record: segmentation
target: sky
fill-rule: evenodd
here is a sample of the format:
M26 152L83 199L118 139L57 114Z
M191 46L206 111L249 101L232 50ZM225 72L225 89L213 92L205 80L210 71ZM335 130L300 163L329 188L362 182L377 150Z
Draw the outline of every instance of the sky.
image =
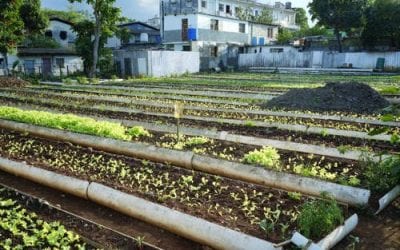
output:
M145 21L155 16L159 11L159 0L116 0L116 5L122 9L122 14L127 17L142 21ZM42 6L46 8L61 10L65 10L69 5L68 0L42 0ZM305 8L311 0L292 0L292 7L301 7ZM83 4L73 4L79 9L84 9L88 7ZM260 2L267 3L272 3L276 1L272 0L259 0ZM285 0L281 0L281 2L288 2Z

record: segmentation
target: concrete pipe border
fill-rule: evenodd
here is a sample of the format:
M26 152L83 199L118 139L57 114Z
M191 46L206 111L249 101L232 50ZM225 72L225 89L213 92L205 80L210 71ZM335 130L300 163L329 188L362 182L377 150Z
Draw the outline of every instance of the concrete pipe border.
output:
M378 135L371 136L364 132L344 130L316 127L312 127L301 125L284 124L278 123L254 121L254 126L265 128L277 128L277 129L316 134L324 134L343 137L364 139L368 140L391 141L391 136L382 134ZM164 113L146 112L125 108L117 107L105 108L99 105L95 106L80 106L80 107L88 110L97 111L104 112L102 111L116 112L128 114L138 114L162 117L169 118L174 118L174 116L170 114ZM213 122L237 125L246 126L247 122L242 120L213 118L194 116L183 116L182 119L187 119L197 121L209 122ZM20 100L23 98L8 96L0 93L0 97L4 97L10 99L16 100ZM65 107L76 108L75 106L64 103L63 106ZM41 104L48 103L42 100Z
M364 206L368 204L370 194L369 190L336 184L320 180L282 172L277 172L261 168L238 163L215 159L210 157L196 155L192 152L187 152L161 148L140 143L128 142L88 135L81 134L60 130L46 128L27 124L13 122L0 119L0 127L16 131L27 132L33 135L49 139L61 141L66 141L83 146L111 153L150 160L155 162L168 163L189 169L192 169L225 177L286 190L299 192L315 196L320 196L322 192L329 192L336 200L355 206Z
M274 247L273 243L242 233L233 230L207 221L160 205L114 189L94 182L85 181L56 173L22 163L0 158L0 169L6 172L10 173L63 192L83 198L146 222L174 233L194 241L207 245L216 249L232 249L243 250L247 249L262 250L271 250L282 249Z
M206 108L191 106L186 106L185 109L197 111L209 111L227 113L234 113L250 115L273 116L280 117L284 117L304 119L315 119L329 121L343 122L356 123L360 123L368 125L372 125L394 127L400 127L400 122L385 122L378 120L367 119L359 118L355 118L343 116L327 115L311 114L307 114L299 112L284 112L274 111L254 110L256 111L241 109L234 109L212 108ZM173 105L167 105L157 104L152 102L146 101L134 101L127 99L122 99L103 97L91 97L79 96L71 94L62 94L44 93L59 97L63 96L71 98L84 98L88 100L102 101L106 101L125 104L129 104L146 106L158 108L169 108L173 109ZM32 93L40 93L40 91L35 91Z
M347 236L351 232L355 229L358 224L359 219L357 214L354 214L345 221L343 225L339 226L328 235L316 244L299 233L297 232L294 233L290 241L295 245L303 249L310 250L327 250L332 248Z
M379 208L375 214L376 215L380 213L383 210L394 200L399 196L400 196L400 185L397 185L390 191L382 197L379 201Z
M158 95L157 98L161 99L172 100L184 101L201 102L217 104L227 104L241 106L248 106L252 104L245 102L239 102L214 99L204 98L187 97L175 96L162 96ZM44 87L38 86L28 86L29 89L34 90L49 90L53 92L53 93L58 91L61 92L69 92L67 91L79 93L96 94L107 94L106 92L97 90L86 90L71 88L64 86L62 88L49 86ZM117 96L122 96L126 98L133 97L131 98L138 97L155 97L147 94L137 93L133 94L129 93L124 93L108 93L108 95Z

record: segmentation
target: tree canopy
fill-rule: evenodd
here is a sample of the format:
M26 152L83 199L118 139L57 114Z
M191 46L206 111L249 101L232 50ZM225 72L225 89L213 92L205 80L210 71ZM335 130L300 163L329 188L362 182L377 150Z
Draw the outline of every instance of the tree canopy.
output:
M339 52L342 52L342 47L341 36L340 32L345 31L349 31L354 28L362 27L364 18L363 20L364 11L367 5L368 0L351 0L353 1L345 0L313 0L309 5L311 16L312 14L312 20L317 20L319 25L332 28L334 31L337 39Z
M41 6L41 1L39 0L24 0L22 5L19 11L20 15L21 18L24 24L24 28L27 34L37 34L42 32L48 25L48 18L46 14L42 11Z
M393 48L400 48L400 2L397 0L376 0L368 7L365 13L366 17L366 24L362 35L362 39L363 43L366 47L373 48L378 45L388 45Z
M273 20L272 16L272 12L270 9L266 8L264 8L258 16L255 16L253 13L251 8L248 8L250 7L244 9L239 7L239 8L236 9L236 16L241 20L245 21L249 21L268 25L268 24L272 24Z
M75 31L78 33L77 50L83 52L80 47L81 45L83 50L90 47L89 51L91 51L91 65L88 71L89 77L93 77L96 75L97 67L101 53L104 49L107 38L115 34L118 29L117 24L124 20L121 16L121 9L114 7L115 0L69 0L71 3L76 2L85 2L92 7L94 20L87 20L82 22L76 26ZM86 62L86 66L88 66L89 58L85 55L89 52L87 50L85 54L81 54Z
M295 22L300 28L301 29L308 29L309 27L307 14L305 9L301 8L296 8L294 9L296 12L296 17Z
M21 6L23 2L22 0L2 0L0 3L0 53L4 56L5 60L4 66L7 67L7 53L11 50L16 47L19 42L23 39L23 34L24 24L20 16L19 11Z

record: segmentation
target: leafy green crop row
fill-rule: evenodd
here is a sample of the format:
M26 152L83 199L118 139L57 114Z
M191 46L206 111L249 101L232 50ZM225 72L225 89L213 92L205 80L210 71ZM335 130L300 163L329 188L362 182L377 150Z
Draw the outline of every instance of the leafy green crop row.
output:
M82 133L117 139L127 140L131 140L133 135L135 137L149 134L143 128L135 127L129 130L120 124L106 121L97 121L93 119L69 114L57 114L41 111L23 110L16 108L4 106L0 106L0 118L20 122L36 125L59 129L62 129L74 132Z
M49 223L38 218L38 216L34 213L29 212L15 201L5 198L4 194L5 190L1 188L0 193L0 248L8 250L9 249L85 249L85 244L81 241L79 236L70 231L66 230L65 227L58 222L53 222Z

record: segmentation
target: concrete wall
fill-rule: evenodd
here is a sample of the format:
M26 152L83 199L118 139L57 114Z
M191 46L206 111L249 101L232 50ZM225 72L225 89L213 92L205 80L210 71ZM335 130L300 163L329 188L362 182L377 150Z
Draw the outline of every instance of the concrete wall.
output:
M144 75L156 77L168 76L173 74L196 73L200 71L200 54L197 52L169 51L139 51L117 50L114 53L115 62L120 68L122 76L133 76Z
M51 70L50 74L54 76L60 76L60 72L65 75L77 72L81 72L84 70L83 65L83 60L78 56L69 55L51 56L22 56L18 57L11 55L8 56L9 64L9 69L11 72L13 63L18 60L19 63L15 70L21 72L28 74L43 74L43 57L51 59ZM64 67L60 69L60 68L56 63L57 58L64 58ZM0 75L4 75L4 70L0 70ZM0 65L0 69L3 67Z
M148 51L149 65L149 70L148 75L155 77L167 76L173 74L178 74L178 75L186 73L196 73L200 71L200 67L199 52L188 52L166 51Z
M73 31L71 25L55 20L51 20L47 29L45 30L51 31L53 39L57 41L60 45L64 47L68 47L73 45L76 39L76 35ZM67 37L65 40L61 39L60 34L63 31L67 32Z
M289 49L284 49L284 52L278 53L271 52L271 49L280 47L262 47L262 53L255 53L253 52L252 48L249 48L249 54L239 54L239 67L294 67L317 68L336 68L341 66L346 63L351 63L354 68L371 69L376 68L377 58L385 58L385 69L392 70L400 69L400 52L376 52L338 53L318 51L304 52L300 52L293 48ZM259 52L259 47L253 49L258 52Z

